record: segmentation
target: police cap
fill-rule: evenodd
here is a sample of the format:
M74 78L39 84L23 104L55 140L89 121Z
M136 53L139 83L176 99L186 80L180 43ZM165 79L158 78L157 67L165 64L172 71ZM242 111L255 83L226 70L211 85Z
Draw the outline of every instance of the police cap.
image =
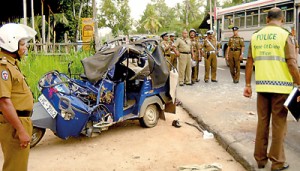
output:
M194 32L196 35L197 31L194 29L190 29L189 33Z
M231 28L233 29L231 30L235 31L239 29L237 26L235 26Z
M168 35L168 34L169 33L165 32L161 34L161 38L162 38Z
M207 33L207 35L211 35L215 33L214 32L213 30L209 30L205 33Z
M174 33L170 33L169 36L171 37L175 37L175 34Z

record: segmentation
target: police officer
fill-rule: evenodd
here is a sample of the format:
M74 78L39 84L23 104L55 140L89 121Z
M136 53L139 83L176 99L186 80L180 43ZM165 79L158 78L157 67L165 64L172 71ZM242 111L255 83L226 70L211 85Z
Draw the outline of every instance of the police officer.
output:
M204 36L202 37L203 41L207 38L207 34L206 33L202 35Z
M175 41L174 46L177 48L173 50L175 50L177 55L179 55L178 62L178 67L179 65L178 71L179 69L179 84L180 86L184 86L184 84L188 85L192 85L191 80L191 57L192 53L191 49L192 45L190 40L188 37L188 33L185 29L182 33L182 38L179 38Z
M233 32L233 36L229 38L228 47L226 53L226 60L228 61L230 69L230 71L233 81L233 83L237 83L239 82L240 74L240 62L243 58L244 50L244 39L238 35L238 30L239 28L235 26L235 27L232 28Z
M168 40L169 39L168 34L169 33L165 32L161 34L161 36L162 40L161 45L165 58L167 60L167 64L170 71L171 69L171 51L173 48L173 47Z
M33 96L25 80L25 79L18 66L18 62L25 54L27 50L26 41L34 37L36 32L28 26L20 24L8 23L10 24L3 25L0 29L0 45L1 49L0 54L0 136L0 141L4 158L4 161L2 169L4 171L25 171L27 170L31 136L32 134L32 123L30 119L31 113L33 109Z
M205 59L205 74L204 79L205 83L208 83L210 73L209 73L211 70L211 81L214 82L218 82L217 79L217 52L220 47L220 45L216 40L214 37L214 31L212 30L208 30L206 34L207 34L207 38L204 40L203 47L203 51L204 49L203 55Z
M196 35L196 31L195 29L191 29L189 32L190 39L192 44L192 50L193 54L192 59L195 63L195 66L192 66L192 73L191 80L192 78L192 83L194 83L199 81L198 75L199 69L199 62L201 62L202 58L201 59L200 43L197 38Z
M276 8L271 8L267 14L267 25L253 34L251 40L248 52L245 80L246 80L246 85L244 89L244 97L251 97L252 93L251 84L251 80L253 69L253 64L255 61L255 80L257 96L257 113L258 119L255 142L254 157L259 168L264 168L269 159L272 162L271 167L271 171L277 171L286 169L290 166L286 163L286 159L284 151L284 140L287 128L287 117L288 111L283 105L289 94L293 88L293 84L299 88L300 82L300 78L296 61L295 46L292 35L286 30L281 27L284 19L284 15L281 9L274 7ZM272 139L270 148L268 148L270 124L272 127Z
M174 46L175 40L175 35L176 34L173 33L169 34L170 44L172 47L173 47L170 52L171 54L171 61L170 61L172 65L176 68L177 68L177 57L176 53L173 49L177 47Z

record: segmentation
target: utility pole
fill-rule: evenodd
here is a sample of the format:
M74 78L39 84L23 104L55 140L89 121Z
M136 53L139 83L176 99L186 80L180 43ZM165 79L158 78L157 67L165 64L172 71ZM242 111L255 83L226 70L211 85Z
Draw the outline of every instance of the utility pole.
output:
M24 22L23 20L24 23L22 24L27 25L27 4L26 0L23 0L23 12Z
M94 29L94 37L95 45L95 49L97 52L100 48L100 44L98 30L98 26L97 15L96 0L92 0L93 12Z
M185 1L186 5L185 4L186 8L186 28L188 26L189 22L188 21L189 7L188 0Z
M31 15L32 21L31 25L32 23L32 28L35 29L34 20L34 2L35 1L31 0ZM37 54L37 50L35 37L33 37L34 50Z
M213 21L212 20L212 1L210 0L210 30L212 30Z
M214 0L214 19L215 29L217 29L217 5L216 0Z

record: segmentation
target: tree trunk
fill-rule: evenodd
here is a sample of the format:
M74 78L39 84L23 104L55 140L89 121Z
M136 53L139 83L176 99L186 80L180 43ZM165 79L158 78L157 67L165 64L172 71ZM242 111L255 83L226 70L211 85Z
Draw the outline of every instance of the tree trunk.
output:
M78 18L76 19L78 20L76 34L76 42L78 42L79 38L79 34L81 30L80 31L81 16L83 5L83 4L82 0L80 2L80 6L78 14ZM75 8L74 6L73 8Z
M94 29L94 35L95 49L97 52L100 48L100 44L98 30L98 23L96 17L97 19L97 12L96 3L95 1L97 0L92 0L93 12Z

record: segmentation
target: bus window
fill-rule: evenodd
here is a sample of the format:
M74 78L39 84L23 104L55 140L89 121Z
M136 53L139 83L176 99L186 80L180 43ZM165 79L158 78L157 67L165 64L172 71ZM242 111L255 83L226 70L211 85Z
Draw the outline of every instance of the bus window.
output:
M240 17L235 17L234 20L234 26L236 26L240 28Z
M294 13L293 9L288 9L285 11L286 21L284 22L289 23L293 23L294 19L293 15L294 17Z
M260 12L260 26L265 26L266 25L266 21L267 13L272 7L268 7L268 8L261 9Z
M285 18L285 22L288 23L293 23L294 21L294 17L293 19L294 13L294 4L290 3L288 4L284 4L276 6L278 7L283 11Z
M237 13L235 16L234 21L234 25L240 28L243 28L245 25L245 13L243 12L241 13Z
M246 22L246 26L247 28L252 26L252 16L250 12L249 15L247 11Z
M252 27L257 27L258 25L258 10L250 10L252 11L247 11L246 22L246 26L247 28Z
M229 29L229 26L230 28L233 24L233 20L232 22L233 15L226 15L224 19L224 29Z

